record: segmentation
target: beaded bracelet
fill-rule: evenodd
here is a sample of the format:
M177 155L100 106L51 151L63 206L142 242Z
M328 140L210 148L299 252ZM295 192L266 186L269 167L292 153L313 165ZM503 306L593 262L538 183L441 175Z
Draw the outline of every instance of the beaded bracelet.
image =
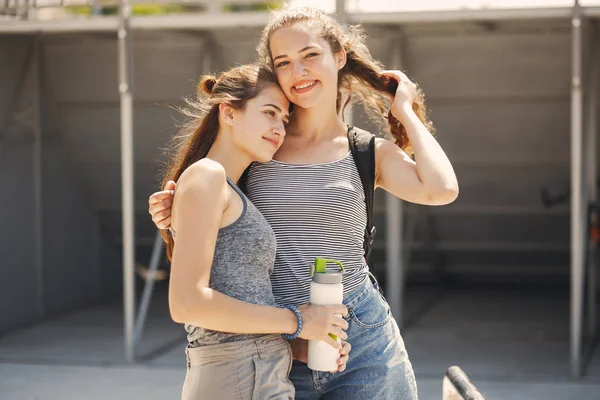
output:
M295 306L291 305L283 305L279 307L281 308L285 308L290 310L294 312L297 318L298 323L298 327L295 333L291 335L289 334L282 334L282 337L287 340L293 340L297 338L298 338L302 331L303 327L303 323L301 314L299 310Z

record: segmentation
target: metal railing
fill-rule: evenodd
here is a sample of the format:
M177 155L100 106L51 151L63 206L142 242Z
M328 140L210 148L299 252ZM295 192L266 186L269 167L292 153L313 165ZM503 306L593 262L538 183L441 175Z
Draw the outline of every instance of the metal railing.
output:
M0 0L0 19L32 20L47 19L92 17L118 15L119 0ZM130 2L133 15L157 15L203 13L213 14L242 12L247 11L266 11L281 6L283 2L279 0L263 1L247 0L134 0Z
M485 400L484 396L481 393L469 379L465 372L459 366L452 366L447 370L443 380L443 400Z

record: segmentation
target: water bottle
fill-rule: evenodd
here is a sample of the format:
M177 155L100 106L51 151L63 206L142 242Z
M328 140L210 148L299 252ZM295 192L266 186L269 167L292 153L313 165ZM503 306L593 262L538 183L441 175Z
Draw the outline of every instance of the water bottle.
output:
M310 302L314 305L327 305L342 304L343 300L343 289L342 278L344 267L340 261L322 258L316 258L314 263L311 267L311 272L312 280L310 288ZM308 340L308 366L311 370L327 372L337 370L337 360L340 358L339 349L333 347L329 344L320 340ZM340 271L334 272L327 272L326 267L327 263L334 263L340 266ZM329 335L340 344L341 339L330 333Z

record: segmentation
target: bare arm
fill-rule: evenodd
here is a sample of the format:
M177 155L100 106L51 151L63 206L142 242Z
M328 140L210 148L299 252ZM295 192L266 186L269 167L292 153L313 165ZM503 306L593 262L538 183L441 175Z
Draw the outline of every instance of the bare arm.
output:
M450 161L437 141L422 123L412 109L412 99L416 93L416 86L405 75L398 71L393 72L401 80L391 110L394 116L405 126L415 157L414 161L403 151L390 141L383 139L376 139L376 187L380 187L400 198L410 202L427 205L442 205L450 203L455 200L458 195L458 182Z
M224 170L215 162L206 159L198 162L186 170L179 180L173 206L172 225L177 234L177 240L174 249L169 290L169 306L173 320L180 323L189 323L209 329L223 332L260 334L275 333L294 333L297 329L297 318L290 310L267 306L251 304L232 298L209 287L210 275L216 241L223 213L227 204L228 189ZM312 339L324 340L338 348L340 346L328 336L329 332L344 338L348 337L341 329L347 329L347 323L341 318L334 317L334 313L347 314L345 306L307 306L302 309L303 318L307 319L303 336Z

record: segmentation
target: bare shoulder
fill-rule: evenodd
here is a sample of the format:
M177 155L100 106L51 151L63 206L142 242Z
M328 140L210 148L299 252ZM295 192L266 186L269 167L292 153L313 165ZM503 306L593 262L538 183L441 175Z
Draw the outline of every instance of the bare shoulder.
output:
M409 158L410 158L403 150L390 140L383 138L376 137L375 142L376 161L387 155L392 154L400 154Z
M199 237L198 229L210 232L218 229L223 212L227 206L227 185L225 169L219 164L209 159L203 159L188 167L179 178L172 205L172 228L177 233L180 244L182 235L189 238L190 232L193 237Z
M223 189L226 185L226 174L222 165L210 159L204 158L193 164L184 171L179 179L177 186L177 193L185 197L188 195L200 195L208 193L214 194L223 192Z
M389 144L392 144L389 140L384 138L376 137L375 140L375 151L379 153L385 151L389 146Z

